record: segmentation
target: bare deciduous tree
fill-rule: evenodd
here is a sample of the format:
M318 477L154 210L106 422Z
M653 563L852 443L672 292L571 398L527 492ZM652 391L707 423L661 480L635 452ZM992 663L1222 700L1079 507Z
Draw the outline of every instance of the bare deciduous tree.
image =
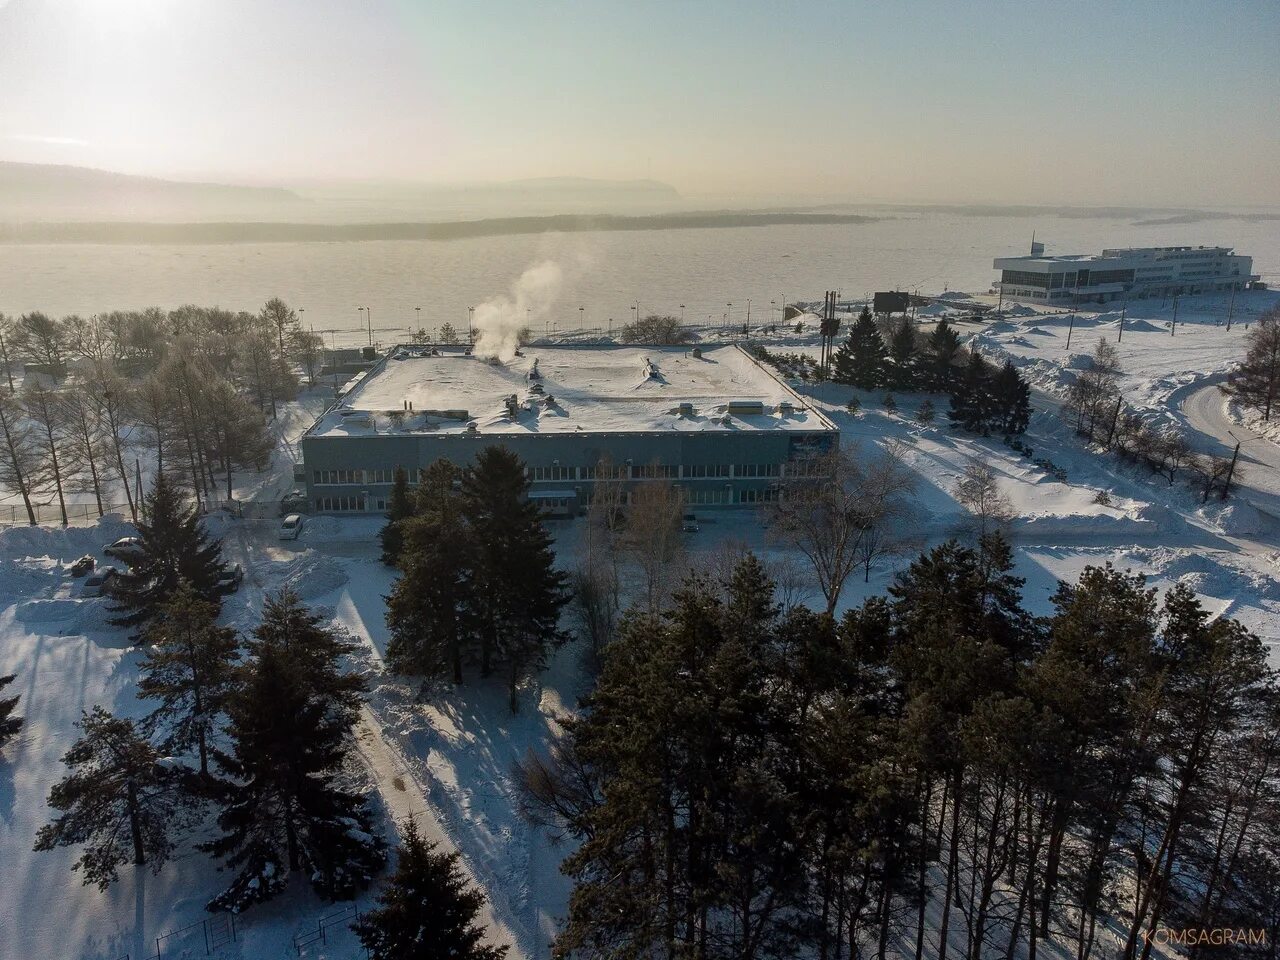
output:
M644 609L651 614L658 614L668 598L672 587L684 574L682 559L684 552L681 523L684 501L682 494L667 480L644 481L634 489L625 527L625 546L641 571L644 587Z
M970 460L954 488L954 497L970 514L970 526L978 539L992 533L1005 531L1014 517L1014 510L1008 497L1000 491L998 481L994 472L988 465L976 460Z
M775 537L801 551L815 573L829 613L834 613L847 578L859 565L868 563L863 541L869 534L880 541L871 551L871 564L888 549L893 515L904 509L905 499L914 488L914 477L903 462L900 447L891 444L863 458L858 450L833 452L816 461L812 477L801 478L787 484L770 517L770 527Z
M35 526L37 522L32 500L37 484L38 458L38 446L29 422L15 396L0 393L0 440L4 445L0 458L0 485L18 492L22 499L30 525Z

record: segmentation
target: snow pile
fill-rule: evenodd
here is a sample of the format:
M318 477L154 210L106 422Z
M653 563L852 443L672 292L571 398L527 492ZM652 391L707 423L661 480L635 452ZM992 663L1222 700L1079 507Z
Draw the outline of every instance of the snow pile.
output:
M303 601L310 601L343 587L350 580L346 568L338 561L309 549L289 562L283 572L276 572L272 579L278 579L279 587L290 589L299 595Z
M1250 503L1237 500L1223 506L1206 505L1197 510L1197 514L1228 535L1252 537L1273 532L1275 524Z

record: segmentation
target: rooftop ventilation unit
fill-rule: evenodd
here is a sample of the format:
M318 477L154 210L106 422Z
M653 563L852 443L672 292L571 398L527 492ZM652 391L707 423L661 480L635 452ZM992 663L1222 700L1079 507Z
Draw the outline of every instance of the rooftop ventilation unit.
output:
M738 401L731 401L727 404L726 413L742 416L743 415L759 415L764 413L764 405L762 401L750 401L740 400Z
M784 400L778 403L776 409L777 414L782 417L786 417L794 415L795 411L795 407L792 402Z
M646 379L658 379L658 370L655 364L647 358L645 358L642 369L642 376Z
M425 410L421 412L426 416L433 417L441 420L464 421L469 420L469 411L464 409L440 409L436 410Z
M539 370L537 357L535 358L532 366L527 375L527 379L531 381L541 380L542 376Z
M465 429L465 433L474 434L478 433L478 425L476 421L472 420L467 423Z
M677 416L691 418L695 415L695 410L693 404L689 402L681 402L673 411Z
M530 393L536 395L541 395L545 393L545 388L539 383L533 383L530 387Z
M692 347L691 354L694 359L702 359L702 351L700 347Z
M519 410L519 405L517 396L514 394L505 397L504 403L507 415L513 421L518 418Z

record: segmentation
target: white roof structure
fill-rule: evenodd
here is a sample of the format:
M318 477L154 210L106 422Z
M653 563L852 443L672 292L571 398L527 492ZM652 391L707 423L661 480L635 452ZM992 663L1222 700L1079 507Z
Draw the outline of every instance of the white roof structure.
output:
M700 347L651 347L552 346L523 348L524 355L504 364L466 355L461 348L445 348L434 356L428 347L398 346L310 428L313 437L479 432L486 435L590 432L835 430L834 425L740 347L724 345Z

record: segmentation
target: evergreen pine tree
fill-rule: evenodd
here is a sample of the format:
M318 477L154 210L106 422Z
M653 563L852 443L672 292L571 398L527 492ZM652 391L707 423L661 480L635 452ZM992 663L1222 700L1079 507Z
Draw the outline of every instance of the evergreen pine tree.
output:
M459 853L442 853L420 835L412 819L405 828L394 872L378 896L378 905L351 925L372 960L502 960L508 948L485 945L485 931L475 921L485 901L484 895L469 882L459 865Z
M350 684L337 673L338 639L319 628L316 618L301 613L297 599L286 595L269 601L241 685L228 704L230 751L216 754L219 768L231 780L218 821L223 835L202 846L238 872L228 889L211 901L208 908L238 911L281 892L294 872L302 872L318 895L330 899L349 898L370 881L385 860L385 845L375 831L363 796L342 784L342 771L349 758L349 744L359 705L358 684Z
M160 472L146 501L145 518L137 523L140 552L125 561L128 569L112 583L114 623L125 626L137 625L150 621L173 594L181 581L186 581L199 596L217 605L217 581L226 568L220 559L220 541L210 539L195 507L181 503L176 487Z
M932 362L932 378L934 389L945 390L950 387L955 377L953 364L960 350L960 338L944 318L940 320L935 328L928 337L927 346Z
M871 389L885 382L887 352L870 311L865 307L852 326L847 339L836 352L833 363L834 367L832 378L835 382L849 384L862 389Z
M984 435L988 432L992 414L992 403L989 370L986 361L975 351L970 354L962 376L952 387L949 417L953 423L967 431Z
M470 530L463 519L457 498L443 498L432 508L401 523L403 543L399 558L400 575L387 598L386 620L391 636L387 646L387 663L398 672L433 677L450 670L454 683L462 683L464 655L474 648L475 612L480 600L473 588L475 548Z
M932 423L935 417L935 408L932 400L926 397L917 410L916 419L921 425L928 426Z
M882 401L885 411L891 415L896 414L897 410L897 403L892 393L886 393Z
M385 565L396 566L403 541L402 521L411 516L413 510L408 488L408 477L405 468L397 466L394 473L386 523L379 534L381 546L381 560Z
M159 702L146 721L148 731L161 730L160 748L178 753L196 748L201 776L207 778L210 743L234 684L239 644L235 630L216 625L216 606L202 599L184 581L143 636L149 650L139 666L138 697Z
M8 698L0 698L0 749L19 732L24 722L23 718L13 715L19 701L19 696ZM16 678L12 675L0 676L0 690L4 689Z
M991 378L990 387L992 402L991 420L993 428L1006 435L1025 433L1030 417L1030 388L1010 361L1006 360L1004 366Z
M912 322L904 316L892 330L888 347L889 356L893 363L891 380L893 385L900 389L910 389L915 386L916 376L914 357L916 346L916 331Z
M265 598L260 623L252 632L250 651L255 654L269 648L277 650L290 662L292 672L313 695L333 702L336 707L355 715L362 703L366 685L359 673L343 673L340 668L342 659L360 646L339 630L323 625L323 618L309 610L294 591L286 589Z
M103 890L118 878L118 868L126 863L149 864L156 873L174 850L175 834L187 825L192 806L181 788L181 774L162 762L163 756L137 732L131 720L114 717L97 705L76 723L83 733L62 760L72 771L51 789L47 805L63 813L39 830L34 850L47 851L61 846L84 845L84 851L73 867L82 872L85 884L93 883Z
M856 396L851 396L846 406L847 412L851 415L856 415L860 412L861 402Z
M551 649L565 638L558 626L559 612L567 600L566 575L554 569L554 554L537 505L527 498L529 484L522 462L511 452L496 446L482 450L462 483L462 512L477 545L475 567L476 620L479 628L482 672L488 673L499 659L507 669L511 709L518 710L517 687L527 672L540 668Z

